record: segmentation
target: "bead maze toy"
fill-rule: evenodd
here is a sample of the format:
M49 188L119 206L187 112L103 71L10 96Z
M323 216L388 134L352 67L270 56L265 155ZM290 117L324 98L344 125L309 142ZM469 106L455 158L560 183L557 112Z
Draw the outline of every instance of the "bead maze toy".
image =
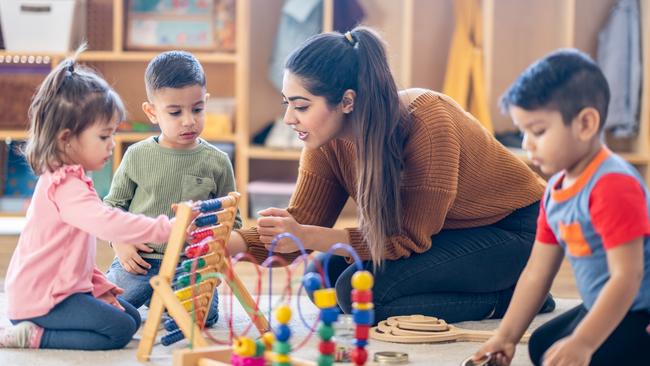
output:
M253 323L262 334L270 328L268 322L249 293L233 271L225 246L233 227L240 195L236 192L232 192L227 196L205 201L182 203L177 206L176 218L158 275L152 278L150 282L153 289L148 315L137 352L137 358L142 362L147 361L151 353L164 310L173 318L165 323L165 328L171 332L162 338L162 343L167 345L184 338L190 339L195 347L207 347L210 343L201 333L216 286L221 282L219 277L208 275L212 273L227 274L227 283L247 311ZM184 253L187 258L177 270L177 265L186 241L186 235L193 244L186 247ZM191 224L196 229L188 235L187 231Z
M311 326L304 321L298 301L298 312L302 321L308 328L311 333L295 348L290 342L292 331L289 325L293 310L286 303L276 307L275 314L277 325L271 327L272 331L263 333L261 338L255 340L243 336L235 337L232 342L232 347L217 346L204 348L182 349L174 352L174 366L260 366L264 365L283 366L329 366L333 365L336 346L334 339L335 332L333 325L338 319L339 312L336 300L336 294L326 275L330 256L335 251L347 251L355 261L357 271L352 278L353 319L356 325L355 336L355 346L350 355L352 362L358 366L365 365L368 357L365 348L368 342L370 328L374 321L374 307L372 301L372 288L374 279L371 273L363 269L362 263L355 251L348 244L338 244L332 246L322 265L315 263L319 273L308 273L303 276L298 294L304 289L313 293L314 301L320 312L318 328ZM291 352L305 345L312 333L317 333L319 338L317 361L304 360L291 356ZM270 267L273 262L285 260L271 254L278 240L286 238L293 240L303 254L295 261L302 261L306 263L308 256L300 240L291 234L285 233L276 236L269 250L269 258L262 263L261 267ZM290 271L287 289L291 293ZM269 313L271 313L270 291L269 293ZM239 260L237 255L233 260ZM269 285L272 280L269 275Z

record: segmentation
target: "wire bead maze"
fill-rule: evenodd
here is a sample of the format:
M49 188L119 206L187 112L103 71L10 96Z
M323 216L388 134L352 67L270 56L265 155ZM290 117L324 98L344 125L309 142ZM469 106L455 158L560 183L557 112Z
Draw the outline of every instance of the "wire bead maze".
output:
M355 349L349 354L354 365L364 365L367 360L367 352L365 348L368 342L370 328L374 321L374 308L372 300L373 275L363 269L362 263L357 254L350 245L339 243L333 246L327 253L323 264L315 263L318 273L308 273L303 276L297 294L297 312L303 325L309 330L307 336L294 347L291 343L292 329L288 326L293 314L290 306L292 290L291 268L303 263L306 269L309 257L300 239L289 233L284 233L275 237L269 248L269 257L259 266L270 269L276 263L282 265L287 272L287 280L277 305L273 305L271 294L272 284L272 271L269 270L268 312L269 320L273 311L278 325L269 327L269 332L261 332L261 337L254 339L246 335L250 327L246 328L241 334L236 335L232 327L232 296L230 296L230 316L228 322L232 347L222 347L194 348L179 350L174 353L174 366L212 365L217 366L260 366L270 364L274 366L329 366L333 365L336 346L334 340L334 323L338 320L339 310L336 300L336 295L326 274L330 257L336 251L347 251L354 260L357 271L352 278L353 319L356 325L355 336ZM319 317L313 325L308 324L303 315L300 303L300 295L304 289L312 292L316 306L320 309ZM302 254L289 265L282 257L273 255L273 251L278 241L284 239L292 240ZM314 333L319 335L318 354L316 361L310 361L292 357L291 353L305 346ZM239 254L232 259L233 265L243 259L255 262L249 254ZM214 274L228 283L231 269L227 272ZM241 303L250 315L259 308L245 308L251 304ZM230 286L236 298L237 286ZM258 271L258 296L261 282ZM259 296L254 302L255 307L259 304ZM212 339L218 344L224 343ZM213 277L209 275L203 278Z

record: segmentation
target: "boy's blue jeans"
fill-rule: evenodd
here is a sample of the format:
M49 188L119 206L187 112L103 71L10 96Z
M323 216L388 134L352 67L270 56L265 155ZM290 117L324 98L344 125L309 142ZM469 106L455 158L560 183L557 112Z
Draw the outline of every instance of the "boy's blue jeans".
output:
M150 285L150 279L158 274L162 260L160 259L142 258L152 266L145 275L138 275L127 272L121 265L118 258L115 258L108 271L107 276L109 280L118 286L124 289L124 293L120 297L127 301L137 309L143 305L148 305L154 291ZM218 296L216 288L210 307L205 324L206 327L212 327L218 320Z
M89 293L77 293L68 297L52 309L48 314L30 319L10 320L14 324L27 320L45 329L43 334L39 348L58 349L97 350L121 349L127 345L140 326L141 320L139 313L133 306L118 297L118 300L125 310L123 311L96 298Z

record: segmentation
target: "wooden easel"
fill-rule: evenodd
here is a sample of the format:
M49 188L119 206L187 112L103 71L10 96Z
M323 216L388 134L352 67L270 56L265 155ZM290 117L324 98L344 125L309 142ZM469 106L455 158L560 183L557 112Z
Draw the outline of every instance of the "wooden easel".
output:
M147 362L154 344L163 313L165 309L174 320L187 339L192 339L194 348L203 348L211 345L201 333L214 292L214 288L221 282L215 278L211 278L196 286L202 292L196 296L202 298L200 309L194 309L194 315L202 311L204 316L198 317L194 323L187 307L179 299L179 292L183 291L193 295L195 290L189 287L176 291L172 290L172 286L181 252L185 247L187 229L192 222L193 216L193 209L202 202L192 204L182 203L177 206L176 217L158 275L152 278L150 282L153 289L147 320L144 326L141 340L137 352L137 359L142 362ZM200 269L200 273L211 272L227 274L227 282L261 334L270 329L268 321L259 310L251 296L232 269L230 260L226 256L224 245L228 240L234 224L240 195L236 192L231 192L228 196L219 198L220 204L219 212L213 213L218 221L216 226L210 227L213 240L209 243L210 251L201 257L205 259L206 265ZM184 302L193 302L191 298Z

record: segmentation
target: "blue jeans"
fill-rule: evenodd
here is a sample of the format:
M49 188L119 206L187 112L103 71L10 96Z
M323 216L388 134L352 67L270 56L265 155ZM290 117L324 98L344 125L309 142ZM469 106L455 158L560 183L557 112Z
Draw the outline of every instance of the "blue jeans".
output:
M99 350L121 349L127 345L140 326L141 320L137 310L123 299L117 299L125 309L124 311L95 298L89 293L78 293L70 296L54 307L48 314L30 319L10 320L14 325L22 321L30 321L45 329L41 341L40 348L56 349Z
M490 317L502 317L510 301L516 282L528 259L534 241L539 204L535 203L514 212L497 223L488 226L453 230L444 230L432 237L432 246L428 251L402 259L385 261L381 268L374 274L373 298L376 322L392 316L416 314L435 316L450 322L484 319ZM341 256L330 256L327 274L336 291L338 303L344 313L350 313L352 309L351 292L351 278L357 269L354 264L349 264ZM374 273L371 261L362 263L366 269ZM313 262L306 271L313 272L317 269ZM325 254L321 253L315 258L322 263Z
M138 275L127 272L120 264L118 258L115 258L108 271L107 278L115 284L124 289L124 293L120 297L127 301L137 309L144 305L148 305L153 293L153 289L150 285L150 279L159 273L162 260L160 259L142 258L152 266L145 275ZM218 294L215 288L213 299L211 304L205 324L206 327L212 327L218 320Z

